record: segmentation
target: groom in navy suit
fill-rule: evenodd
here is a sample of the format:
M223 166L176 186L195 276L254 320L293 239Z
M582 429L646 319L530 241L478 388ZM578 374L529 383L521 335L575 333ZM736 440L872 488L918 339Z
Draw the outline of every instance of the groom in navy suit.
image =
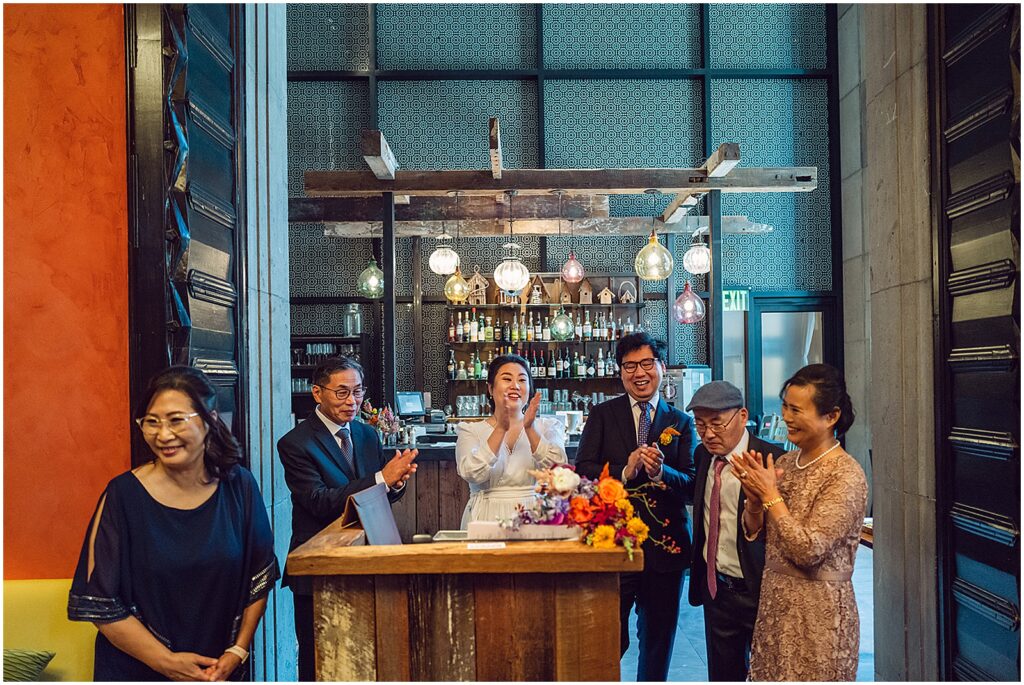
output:
M308 417L279 440L278 449L292 501L292 533L289 552L295 549L342 515L347 497L381 482L387 486L389 501L394 502L404 494L406 482L416 470L415 459L418 450L405 450L386 461L376 430L356 419L365 393L362 367L354 360L344 357L333 357L321 363L314 372L312 394L318 406ZM299 678L303 681L315 681L312 591L312 578L308 576L289 576L286 570L282 585L291 587L294 596Z
M639 490L631 499L638 515L650 527L650 537L643 543L644 571L620 575L620 648L623 655L629 646L629 614L635 603L638 617L639 659L637 681L666 681L678 619L684 569L690 561L690 528L684 503L692 496L695 469L692 455L697 443L693 420L658 397L665 369L664 344L645 333L634 333L620 339L615 353L626 394L595 406L590 413L578 446L576 467L579 474L595 480L607 462L610 475L621 479L628 490ZM659 441L664 432L669 444ZM644 496L650 508L637 499Z

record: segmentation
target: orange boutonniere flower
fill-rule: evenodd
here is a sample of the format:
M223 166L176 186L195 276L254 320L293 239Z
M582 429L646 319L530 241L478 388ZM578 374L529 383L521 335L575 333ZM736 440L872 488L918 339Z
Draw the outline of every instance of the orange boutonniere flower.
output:
M662 431L659 438L660 445L666 446L670 445L675 438L676 437L681 435L681 432L677 430L674 426L671 426Z

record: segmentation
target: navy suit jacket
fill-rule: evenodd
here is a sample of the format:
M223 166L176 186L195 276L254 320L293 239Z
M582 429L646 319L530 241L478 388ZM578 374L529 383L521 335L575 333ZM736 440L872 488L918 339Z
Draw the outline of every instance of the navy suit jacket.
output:
M634 508L640 517L650 528L650 537L643 544L645 570L660 571L681 570L690 563L690 529L685 504L692 495L695 472L693 454L697 441L692 418L659 397L647 443L656 442L665 428L674 426L681 434L666 446L659 445L664 457L662 480L667 488L647 487L640 491L652 502L653 516L642 503L634 502ZM623 395L593 407L586 422L576 454L576 467L579 474L591 479L598 477L605 464L609 463L609 475L620 480L629 455L637 446L637 436L629 395ZM639 475L624 484L629 490L650 482L642 466ZM669 551L654 541L661 540L677 551Z
M342 515L346 501L349 496L376 484L375 475L386 463L384 452L376 431L360 421L351 421L350 426L356 472L352 472L344 458L336 439L314 411L304 420L280 439L277 446L292 501L292 531L289 552L305 542ZM287 569L282 584L291 587L296 594L312 594L312 576L289 577ZM388 492L389 501L394 502L404 494L405 488Z
M703 522L704 510L704 495L712 457L704 446L700 445L695 452L697 471L693 500L694 536L692 555L689 594L689 603L693 606L702 606L706 581L707 566L703 551L706 539L706 533ZM765 563L765 540L764 527L755 541L747 541L743 533L741 522L737 521L737 552L744 578L749 594L756 600L759 596L761 580ZM766 466L769 453L776 460L784 451L779 445L761 440L751 434L747 450L753 450L762 454ZM745 492L740 488L738 511L742 513L745 501Z

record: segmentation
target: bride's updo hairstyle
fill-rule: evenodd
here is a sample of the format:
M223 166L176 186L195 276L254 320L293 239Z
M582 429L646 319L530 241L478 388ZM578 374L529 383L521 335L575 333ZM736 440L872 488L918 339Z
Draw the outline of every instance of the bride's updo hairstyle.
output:
M788 386L813 386L814 390L813 401L819 415L824 416L837 408L841 414L833 428L837 438L843 436L854 423L855 417L851 399L847 391L844 377L839 370L829 364L812 364L802 368L785 382L780 393L780 398L784 398Z

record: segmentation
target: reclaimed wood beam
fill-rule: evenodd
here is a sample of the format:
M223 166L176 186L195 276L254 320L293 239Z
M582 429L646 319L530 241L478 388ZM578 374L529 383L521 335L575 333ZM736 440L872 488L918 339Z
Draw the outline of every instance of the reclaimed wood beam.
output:
M364 129L361 134L360 149L364 159L377 179L386 180L394 180L398 167L397 161L381 131L370 129Z
M491 171L493 179L502 179L503 163L500 130L500 123L498 118L492 117L489 121L489 152L491 164Z
M634 236L647 236L651 229L651 219L647 217L610 217L581 219L575 222L575 235L583 237ZM325 222L324 235L328 237L369 239L382 237L382 221L348 221L343 222ZM467 220L462 222L459 235L464 238L507 236L507 221L500 218ZM395 237L436 237L442 233L442 221L395 221ZM709 224L708 216L688 216L673 224L655 223L655 231L660 234L678 234L688 237L700 230L707 231ZM558 221L551 219L527 219L514 221L514 235L533 235L549 237L558 235ZM722 216L722 231L728 234L742 234L765 233L773 230L773 226L753 223L745 216ZM449 235L453 230L452 223L446 222Z
M487 196L469 196L460 198L458 204L452 196L429 196L411 197L407 205L398 205L396 200L395 214L398 221L417 221L473 219L504 219L507 215L507 198L501 194L501 202ZM289 197L289 222L315 222L378 221L382 218L383 204L380 196L364 197ZM574 219L607 217L609 213L609 201L606 195L564 195L562 202L563 219ZM514 218L557 218L559 214L558 197L545 195L531 195L517 198L514 204Z
M572 194L640 194L649 189L656 189L665 194L709 192L716 189L725 192L808 192L817 188L817 167L782 167L778 168L735 168L725 177L709 177L704 169L544 169L504 170L502 179L493 179L489 170L397 171L393 181L377 179L372 173L363 171L305 171L305 193L312 197L336 197L376 195L386 192L416 196L445 195L454 190L462 191L463 195L490 195L507 190L517 190L520 195L548 194L552 189L563 189Z
M709 177L723 177L730 173L738 164L740 160L740 152L738 143L722 143L713 154L709 157L704 166L705 171Z
M703 194L686 192L677 194L668 205L662 215L661 220L667 224L678 223L692 208L696 206Z

